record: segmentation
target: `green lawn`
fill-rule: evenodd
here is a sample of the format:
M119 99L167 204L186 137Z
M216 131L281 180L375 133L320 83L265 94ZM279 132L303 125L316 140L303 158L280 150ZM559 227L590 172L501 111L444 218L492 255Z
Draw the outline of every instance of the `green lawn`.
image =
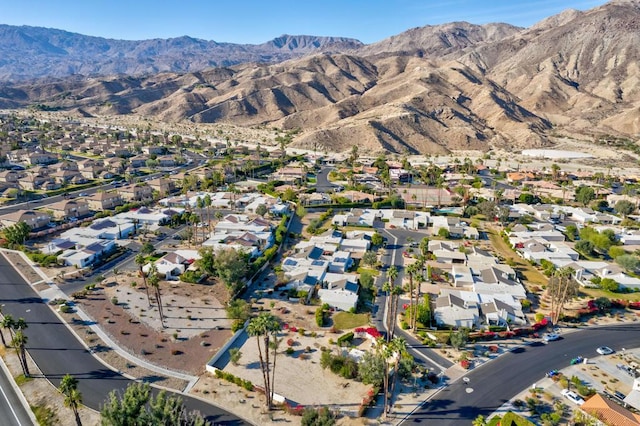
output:
M333 315L333 324L337 329L342 330L352 329L357 327L361 327L367 325L369 321L369 314L365 313L361 314L355 314L347 312L340 312Z
M581 288L580 292L592 298L596 298L603 297L610 299L617 299L626 300L634 302L636 301L640 301L640 292L630 293L617 293L595 288Z
M528 262L516 254L495 230L487 230L491 242L493 247L497 253L506 259L511 259L515 265L514 269L523 275L525 280L532 284L539 285L548 285L548 278Z
M381 273L380 272L379 270L362 267L357 268L357 272L358 274L367 273L372 276L377 276Z

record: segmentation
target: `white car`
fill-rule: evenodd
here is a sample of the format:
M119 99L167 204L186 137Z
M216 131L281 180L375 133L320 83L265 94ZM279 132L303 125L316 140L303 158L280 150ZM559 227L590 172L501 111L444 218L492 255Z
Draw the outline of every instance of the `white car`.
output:
M560 335L555 333L548 333L543 336L543 340L547 342L555 341L560 339Z
M574 392L567 389L563 389L561 392L562 395L569 400L577 405L581 405L585 403L584 399Z
M609 347L605 346L601 346L603 347L598 347L596 350L598 354L603 355L609 355L615 352L614 350Z

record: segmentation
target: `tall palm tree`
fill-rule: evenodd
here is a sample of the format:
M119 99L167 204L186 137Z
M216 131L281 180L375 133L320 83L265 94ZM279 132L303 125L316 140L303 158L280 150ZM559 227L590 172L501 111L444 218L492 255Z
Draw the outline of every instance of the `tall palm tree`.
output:
M22 331L29 327L27 323L23 317L21 317L13 323L13 330L18 331Z
M398 374L400 363L401 358L406 354L407 350L407 344L405 339L401 337L394 337L390 344L391 350L393 351L393 355L395 359L393 375L394 379L391 388L391 392L393 395L393 390L397 382Z
M206 194L203 200L207 211L208 232L211 233L211 216L210 211L212 204L212 200L210 194Z
M139 269L139 273L143 280L149 306L151 306L151 300L148 287L147 278L147 277L143 270L143 266L147 263L145 258L143 254L139 253L135 258L135 263L138 265Z
M416 275L418 271L417 263L413 263L406 268L406 271L409 277L409 292L410 302L409 306L410 320L410 324L413 324L416 313L414 307L413 299L414 279L414 275Z
M78 381L72 375L66 374L62 379L58 388L59 391L65 396L64 405L72 409L75 417L76 423L78 426L82 425L78 410L79 406L82 402L82 394L78 391L77 387Z
M387 293L387 300L389 316L387 319L388 323L388 328L389 332L387 335L387 341L391 341L391 333L392 325L395 321L395 318L393 316L393 306L394 298L393 294L395 289L395 281L398 275L398 270L394 264L387 270L388 285L382 287Z
M382 358L384 367L383 378L383 394L384 398L383 407L383 418L386 419L388 414L389 396L389 387L390 359L392 357L393 353L390 342L379 339L376 344L376 349Z
M23 371L25 377L30 377L30 374L27 362L26 355L26 345L28 341L27 336L19 329L15 334L11 342L11 344L15 349L20 361Z
M280 323L277 317L270 313L264 312L257 317L252 319L247 326L247 332L249 336L256 337L259 355L259 359L263 377L265 392L267 409L272 409L273 396L274 392L273 383L275 376L275 363L277 352L277 344L271 345L271 338L275 336L281 327ZM273 345L273 370L271 375L269 374L271 369L270 363L269 350Z
M155 264L151 264L149 271L149 276L148 280L150 286L154 288L154 293L157 305L158 305L159 316L162 324L164 328L164 317L161 296L159 284L160 282L160 277L158 273L157 268Z
M6 314L2 319L1 323L0 321L0 326L5 329L8 329L10 333L9 337L11 337L11 332L14 326L15 322L11 314ZM5 347L7 346L4 335L1 331L0 336L2 340L2 342Z

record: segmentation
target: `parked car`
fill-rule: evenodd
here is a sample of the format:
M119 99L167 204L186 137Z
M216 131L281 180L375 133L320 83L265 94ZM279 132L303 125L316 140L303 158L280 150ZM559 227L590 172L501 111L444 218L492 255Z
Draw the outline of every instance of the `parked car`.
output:
M561 392L562 395L569 400L577 405L581 405L585 403L584 399L574 392L570 390L564 388Z
M584 360L585 359L581 356L579 356L574 358L570 361L571 366L572 365L576 365L582 363Z
M601 355L609 355L614 353L615 351L612 349L606 346L601 346L596 349L597 353Z
M88 193L84 192L82 192L78 194L80 197L84 197L88 196Z
M547 377L552 378L556 376L563 374L557 370L552 370L547 373L546 374Z
M560 339L560 335L556 333L548 333L543 336L543 340L547 342L555 341Z
M623 364L616 364L617 368L623 371L629 375L634 378L637 376L637 373L635 369L627 365Z

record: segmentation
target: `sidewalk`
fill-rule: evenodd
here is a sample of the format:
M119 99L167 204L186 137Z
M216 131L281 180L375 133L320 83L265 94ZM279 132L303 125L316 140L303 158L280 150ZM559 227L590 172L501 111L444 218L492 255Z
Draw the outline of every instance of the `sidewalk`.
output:
M136 357L120 347L110 336L106 334L98 324L77 306L73 306L81 320L85 322L89 328L120 356L129 361L151 371L162 375L179 379L189 382L183 392L187 393L195 385L199 378L198 377L178 372L161 367ZM11 251L20 254L23 259L43 280L36 283L31 283L32 287L45 302L51 300L58 298L63 299L69 299L71 298L56 285L52 283L50 278L45 275L39 268L34 265L28 257L21 252ZM93 353L92 351L86 344L67 323L56 310L56 313L61 320L74 334L77 338L89 351ZM38 291L34 284L40 284L45 282L50 286L42 291ZM28 284L29 281L18 268L16 270L25 280ZM94 355L99 361L112 369L112 367L108 365L99 357ZM127 376L123 371L117 371L121 374Z

